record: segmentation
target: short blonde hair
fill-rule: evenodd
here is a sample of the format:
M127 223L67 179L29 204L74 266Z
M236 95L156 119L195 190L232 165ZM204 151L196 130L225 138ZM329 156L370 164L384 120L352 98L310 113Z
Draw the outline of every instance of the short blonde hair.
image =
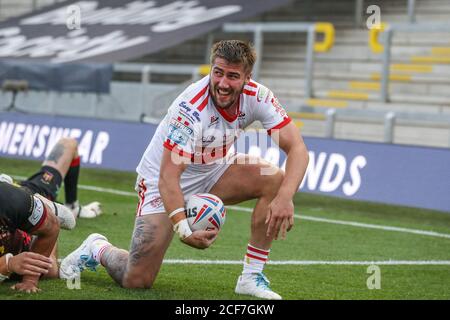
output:
M214 44L211 49L211 55L210 57L211 65L214 64L216 58L222 58L230 63L237 64L243 64L245 72L250 73L252 69L256 60L256 53L252 45L243 41L237 40L223 40Z

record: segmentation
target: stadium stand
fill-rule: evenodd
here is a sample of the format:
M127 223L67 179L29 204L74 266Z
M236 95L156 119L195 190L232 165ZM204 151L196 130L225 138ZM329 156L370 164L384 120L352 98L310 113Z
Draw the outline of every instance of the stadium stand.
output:
M11 0L0 0L0 21L13 17L21 15L26 14L33 11L55 3L61 2L64 0L25 0L21 1Z
M253 18L245 22L261 23L280 22L331 22L336 29L334 44L330 51L315 53L313 79L313 97L308 97L305 91L306 34L297 32L275 33L265 33L258 81L262 82L274 91L293 117L305 136L311 136L440 147L450 147L450 30L435 32L396 32L392 38L391 60L389 76L389 102L381 100L382 53L373 51L369 43L369 31L365 25L369 14L364 13L368 2L353 0L331 1L296 0L289 5ZM208 47L214 40L225 38L253 39L251 33L236 33L217 30L210 34L202 36L179 45L135 60L128 64L116 64L111 94L105 95L30 92L18 97L17 104L37 112L90 116L139 121L145 113L148 120L157 122L165 112L169 102L179 90L201 74L200 66L208 61ZM381 7L381 21L388 23L406 23L412 20L416 23L447 23L450 15L450 2L446 0L424 0L412 1L415 5L414 15L408 14L407 0L377 0L369 3ZM55 1L20 1L0 0L0 19L25 13ZM188 71L175 74L166 71L175 65ZM151 64L152 73L144 71L143 64ZM156 65L164 64L162 71L155 70ZM357 15L355 9L359 6L364 10ZM135 108L129 108L130 100L134 103Z

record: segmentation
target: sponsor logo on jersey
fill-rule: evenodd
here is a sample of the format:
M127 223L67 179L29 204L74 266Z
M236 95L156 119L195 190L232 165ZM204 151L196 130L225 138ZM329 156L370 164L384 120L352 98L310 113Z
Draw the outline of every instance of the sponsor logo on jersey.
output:
M216 137L212 135L206 137L202 137L202 143L207 145L208 144L209 144L215 141Z
M189 140L189 136L184 132L182 130L175 127L171 125L169 128L169 134L168 138L175 143L182 146L185 146Z
M281 105L276 97L274 96L271 101L272 104L276 110L276 112L280 114L283 118L287 116L286 112Z
M195 112L194 110L193 115L195 118L196 119L198 120L196 121L200 121L200 116L198 112L196 110Z
M193 133L193 129L188 127L189 123L190 122L185 121L184 123L180 122L181 121L186 120L180 117L179 116L178 120L174 119L171 120L170 125L170 126L180 130L184 132L188 135L192 135Z
M184 109L188 112L191 112L192 109L187 106L185 101L181 101L183 102L180 102L179 106Z
M168 138L175 143L182 146L186 145L190 138L193 134L193 129L192 129L188 127L189 123L189 122L185 121L184 123L179 122L184 120L186 120L178 116L178 119L172 119L169 126L169 134Z
M43 203L40 199L34 198L33 197L34 203L34 204L32 212L28 219L29 222L34 226L38 224L42 217L44 213L44 207Z
M187 118L193 123L197 121L200 121L200 116L198 112L196 111L192 112L192 108L188 107L186 102L185 101L181 101L179 105L180 109L180 113Z
M189 114L185 111L180 109L180 114L187 119L192 123L196 122L195 121L194 117Z

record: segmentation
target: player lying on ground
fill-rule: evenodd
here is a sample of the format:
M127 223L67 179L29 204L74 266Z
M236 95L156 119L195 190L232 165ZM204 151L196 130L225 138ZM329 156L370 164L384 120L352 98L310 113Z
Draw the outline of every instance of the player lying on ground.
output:
M80 158L78 154L78 144L76 140L71 138L61 138L55 145L43 163L39 171L24 181L18 182L19 185L33 193L39 194L52 201L56 201L57 196L63 181L65 186L65 205L69 207L77 218L94 218L102 213L100 202L93 202L85 206L80 206L77 196L78 184L78 180L80 169ZM3 173L0 177L0 181L4 181L12 183L12 179Z
M38 282L41 276L52 278L57 278L59 273L56 256L56 244L61 224L65 228L75 226L75 218L70 210L64 206L50 201L37 194L34 195L24 189L5 182L0 182L0 283L14 274L22 276L21 281L13 286L13 289L30 293L38 291Z
M158 127L137 168L138 176L136 186L140 199L137 209L134 231L129 252L112 246L103 235L95 234L88 237L80 247L62 261L61 272L64 277L70 277L86 267L101 263L116 282L126 288L147 288L151 287L159 271L163 258L175 231L184 243L199 249L210 247L217 235L215 231L191 231L186 219L185 202L192 194L205 192L216 195L229 205L252 199L258 199L251 218L251 234L245 257L242 275L238 279L235 292L270 299L282 299L279 295L271 290L263 269L268 257L273 239L283 238L293 225L294 206L292 200L299 187L308 163L308 152L298 130L269 89L251 79L251 71L256 58L253 48L241 41L227 40L214 44L211 53L211 70L209 75L185 89L172 104L165 118ZM256 120L260 121L268 133L278 137L278 145L287 153L286 173L261 159L228 151L242 130Z

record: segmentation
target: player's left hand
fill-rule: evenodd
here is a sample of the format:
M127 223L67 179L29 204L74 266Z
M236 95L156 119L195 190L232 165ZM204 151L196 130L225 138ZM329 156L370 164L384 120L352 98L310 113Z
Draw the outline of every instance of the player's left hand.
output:
M41 291L37 286L37 284L33 281L27 280L29 281L26 281L18 283L11 287L11 289L21 292L32 293L36 293Z
M265 223L268 224L267 233L266 232L267 237L274 237L277 241L281 230L281 236L283 240L286 238L286 233L290 231L293 226L294 222L294 207L292 199L284 198L278 194L272 201L269 205L269 211L267 215Z

